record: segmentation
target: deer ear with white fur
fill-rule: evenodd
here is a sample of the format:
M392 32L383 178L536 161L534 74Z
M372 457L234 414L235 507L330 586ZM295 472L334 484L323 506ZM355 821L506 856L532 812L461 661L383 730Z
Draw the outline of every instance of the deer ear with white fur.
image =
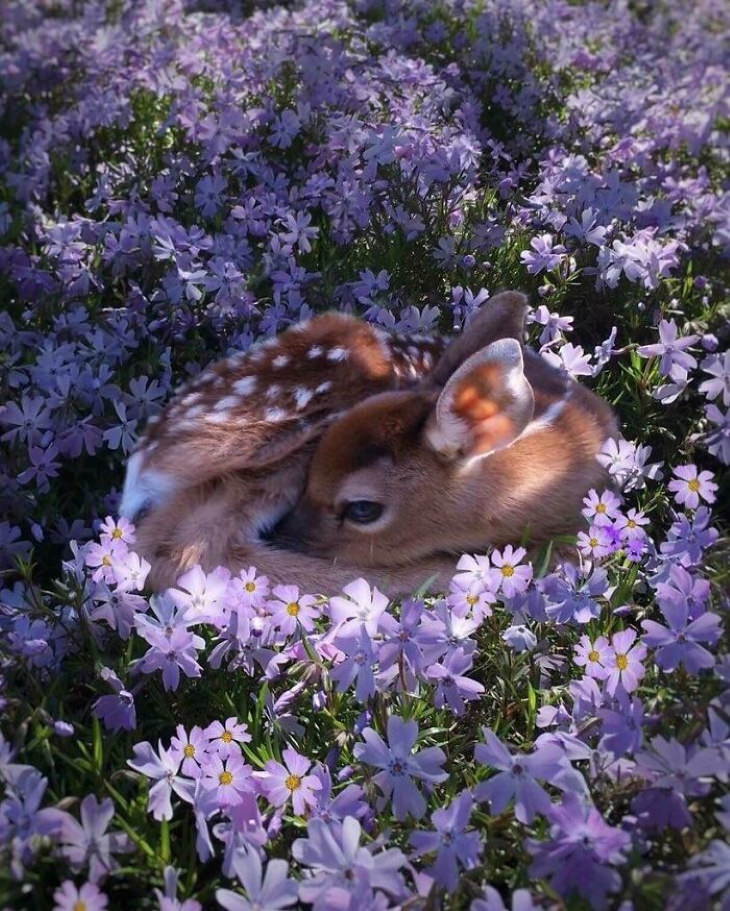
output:
M525 376L521 344L515 338L503 338L490 344L467 359L451 376L440 394L433 412L426 425L425 436L427 443L441 455L452 458L471 458L485 455L508 446L520 435L533 417L534 409L534 397L532 388Z

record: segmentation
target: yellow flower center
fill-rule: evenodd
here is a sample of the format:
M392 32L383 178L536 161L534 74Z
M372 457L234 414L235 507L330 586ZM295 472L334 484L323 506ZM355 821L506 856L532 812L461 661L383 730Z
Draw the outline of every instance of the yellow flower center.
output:
M80 899L74 903L72 907L72 911L87 911L87 903Z
M229 743L233 741L233 736L231 732L226 729L221 736L221 740L225 743Z
M112 563L111 558L107 555L105 555L102 559L102 563L103 565L108 567L112 565Z
M193 758L196 752L195 748L192 744L188 743L183 749L183 753L186 758Z
M688 486L691 492L698 492L700 489L700 483L697 479L693 479L688 482Z
M296 602L290 602L287 606L286 610L289 615L296 617L300 610L300 605Z
M466 598L466 602L471 606L475 605L478 601L478 596L474 595L467 595Z
M256 586L254 582L250 581L246 583L245 584L244 588L248 593L252 593L256 590Z
M627 527L630 528L636 528L637 524L633 519L629 519L627 522Z
M119 528L115 528L110 536L114 539L120 539L123 537L123 533L121 529Z
M616 664L618 668L622 671L627 668L629 663L626 654L617 654L616 657Z
M287 789L293 792L298 789L301 785L301 777L294 775L289 775L285 780L285 785Z
M593 547L597 547L599 544L598 538L592 537L589 542L590 546Z
M224 771L219 774L219 781L221 785L230 785L233 780L233 774L229 771Z
M588 659L592 662L598 662L600 657L599 653L595 650L591 650L588 654Z
M503 576L508 578L514 576L514 567L510 565L506 565L501 567L501 572Z
M605 504L600 502L596 505L595 512L598 513L605 513L607 508Z

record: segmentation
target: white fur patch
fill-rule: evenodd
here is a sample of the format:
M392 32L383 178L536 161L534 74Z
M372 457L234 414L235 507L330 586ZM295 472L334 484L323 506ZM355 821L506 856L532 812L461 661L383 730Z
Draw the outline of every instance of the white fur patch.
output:
M307 355L308 359L315 359L323 355L323 348L318 345L314 345L308 350Z
M297 387L294 391L294 397L297 409L303 409L309 402L315 394L315 390L302 387Z
M282 354L275 357L272 361L272 366L277 369L285 367L289 362L290 358L286 355Z
M324 381L317 386L315 390L316 394L321 394L328 391L332 386L332 381Z
M257 376L246 376L233 383L233 390L240 396L246 395L252 392L256 386L257 380Z
M224 411L211 413L205 416L204 420L208 423L212 423L217 424L226 423L230 418L230 411Z
M267 388L265 392L265 396L268 400L272 400L276 398L280 395L282 390L280 384L273 384Z
M345 349L341 347L335 347L330 350L327 354L327 360L334 362L339 362L345 360L348 356L349 352Z
M135 516L143 507L157 506L173 492L176 486L175 481L168 475L162 472L150 469L142 471L144 452L136 452L130 458L127 464L127 468L120 507L120 516L133 520Z
M214 406L214 411L218 412L219 411L228 410L239 404L239 397L235 396L226 396L217 402Z
M264 413L264 419L269 422L274 423L280 422L288 418L288 413L280 408L267 408Z

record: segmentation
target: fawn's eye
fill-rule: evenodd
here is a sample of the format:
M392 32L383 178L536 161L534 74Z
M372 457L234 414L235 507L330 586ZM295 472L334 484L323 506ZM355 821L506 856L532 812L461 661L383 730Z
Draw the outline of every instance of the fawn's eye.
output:
M383 505L377 502L365 500L358 500L347 503L343 511L342 517L358 524L368 524L377 520L383 514Z

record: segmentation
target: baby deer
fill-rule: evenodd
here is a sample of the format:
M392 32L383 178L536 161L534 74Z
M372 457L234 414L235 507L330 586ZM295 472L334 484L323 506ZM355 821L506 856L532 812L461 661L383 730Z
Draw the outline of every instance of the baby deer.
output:
M330 312L298 325L244 353L214 364L180 390L157 419L152 419L128 463L120 513L136 522L138 547L152 565L149 583L156 588L172 585L184 570L199 562L207 571L221 564L232 569L254 565L274 582L295 582L307 591L335 591L360 574L358 567L332 566L332 561L276 551L261 538L294 504L302 493L313 448L328 422L370 396L388 390L412 388L433 365L445 346L439 337L391 335L354 318ZM432 573L420 566L397 584L414 590ZM387 586L390 574L380 574L375 580Z
M422 562L440 553L460 554L527 538L531 544L577 530L582 499L590 488L605 486L608 477L595 457L607 438L618 433L613 413L605 402L522 345L526 300L521 294L507 292L496 297L481 310L462 335L448 346L438 363L416 388L382 392L354 406L326 429L313 455L304 495L273 531L271 542L304 553L347 562L364 568L392 566L393 561Z

